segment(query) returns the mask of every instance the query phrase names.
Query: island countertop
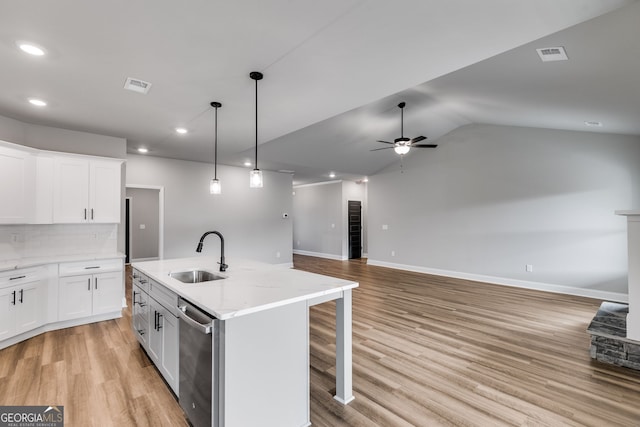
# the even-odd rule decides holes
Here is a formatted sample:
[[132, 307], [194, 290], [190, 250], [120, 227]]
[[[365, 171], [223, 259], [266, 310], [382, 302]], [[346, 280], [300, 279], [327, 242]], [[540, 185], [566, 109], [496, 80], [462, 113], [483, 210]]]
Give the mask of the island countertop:
[[[229, 260], [227, 272], [218, 272], [218, 258], [206, 256], [194, 257], [132, 263], [133, 267], [220, 320], [241, 316], [300, 301], [309, 300], [335, 294], [337, 298], [343, 291], [357, 287], [357, 282], [296, 270], [280, 265], [269, 264], [256, 261], [233, 259]], [[225, 279], [199, 283], [184, 283], [171, 277], [169, 273], [187, 270], [205, 270], [225, 277]]]

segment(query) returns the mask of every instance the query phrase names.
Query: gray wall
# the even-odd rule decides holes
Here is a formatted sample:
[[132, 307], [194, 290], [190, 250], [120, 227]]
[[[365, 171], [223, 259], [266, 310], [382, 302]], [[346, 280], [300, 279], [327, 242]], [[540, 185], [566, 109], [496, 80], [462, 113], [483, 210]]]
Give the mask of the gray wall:
[[[627, 266], [625, 218], [614, 215], [614, 210], [639, 208], [640, 198], [640, 138], [628, 136], [486, 125], [468, 125], [440, 138], [438, 149], [413, 150], [404, 160], [404, 174], [397, 163], [369, 179], [369, 257], [373, 264], [399, 265], [424, 271], [470, 274], [470, 278], [493, 279], [497, 282], [551, 285], [549, 289], [576, 288], [626, 294]], [[533, 265], [533, 272], [525, 272], [525, 264]], [[386, 223], [388, 230], [381, 230]]]
[[294, 249], [303, 253], [308, 253], [331, 258], [342, 259], [343, 241], [343, 231], [344, 223], [342, 203], [342, 182], [332, 182], [320, 184], [299, 186], [294, 189], [295, 193], [293, 205], [293, 229]]
[[[264, 171], [264, 189], [249, 189], [249, 169], [219, 165], [217, 177], [221, 180], [223, 194], [214, 196], [209, 194], [209, 184], [213, 171], [211, 164], [129, 154], [127, 158], [127, 174], [126, 181], [128, 185], [142, 185], [163, 186], [165, 191], [164, 258], [196, 256], [195, 250], [200, 237], [205, 231], [218, 230], [225, 236], [225, 253], [229, 258], [238, 257], [255, 259], [273, 263], [292, 263], [292, 229], [291, 218], [283, 219], [283, 213], [292, 213], [292, 176], [287, 174]], [[209, 236], [205, 242], [203, 254], [219, 256], [219, 243], [216, 236]]]
[[126, 188], [126, 197], [130, 199], [131, 235], [130, 260], [134, 261], [142, 259], [159, 258], [159, 190], [154, 189]]

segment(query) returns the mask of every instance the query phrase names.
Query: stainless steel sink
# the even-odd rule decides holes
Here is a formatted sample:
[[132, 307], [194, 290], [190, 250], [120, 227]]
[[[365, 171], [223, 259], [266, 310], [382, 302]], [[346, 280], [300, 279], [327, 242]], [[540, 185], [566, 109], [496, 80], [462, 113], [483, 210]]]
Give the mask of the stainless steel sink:
[[225, 279], [225, 277], [215, 274], [205, 270], [187, 270], [189, 271], [170, 272], [169, 276], [184, 283], [196, 283], [207, 282], [216, 280]]

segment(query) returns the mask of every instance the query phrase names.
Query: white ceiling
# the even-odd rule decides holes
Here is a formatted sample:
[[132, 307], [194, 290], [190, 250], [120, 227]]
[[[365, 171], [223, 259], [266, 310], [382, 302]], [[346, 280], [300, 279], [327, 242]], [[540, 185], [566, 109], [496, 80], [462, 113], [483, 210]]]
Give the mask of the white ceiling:
[[[397, 0], [322, 0], [239, 0], [231, 2], [212, 0], [95, 1], [41, 0], [1, 3], [0, 11], [0, 114], [27, 122], [126, 138], [130, 153], [142, 145], [151, 149], [150, 155], [212, 162], [213, 112], [208, 103], [219, 100], [223, 105], [219, 112], [219, 143], [221, 163], [238, 165], [254, 156], [254, 83], [247, 75], [254, 70], [266, 74], [259, 84], [259, 166], [264, 169], [294, 169], [296, 183], [326, 180], [329, 169], [348, 179], [372, 174], [396, 160], [391, 149], [371, 153], [378, 139], [392, 140], [399, 135], [398, 101], [406, 101], [405, 135], [425, 135], [431, 141], [463, 124], [475, 122], [585, 130], [584, 120], [603, 121], [598, 131], [640, 134], [639, 29], [640, 3], [630, 0]], [[571, 61], [543, 64], [538, 60], [535, 47], [565, 46]], [[146, 96], [121, 89], [127, 76], [149, 81], [154, 85]], [[38, 58], [26, 56], [15, 47], [19, 39], [43, 45], [48, 55]], [[38, 110], [25, 101], [31, 96], [46, 99], [50, 106]], [[175, 126], [184, 126], [191, 132], [181, 137], [172, 132]], [[568, 28], [611, 11], [615, 12], [577, 26]]]

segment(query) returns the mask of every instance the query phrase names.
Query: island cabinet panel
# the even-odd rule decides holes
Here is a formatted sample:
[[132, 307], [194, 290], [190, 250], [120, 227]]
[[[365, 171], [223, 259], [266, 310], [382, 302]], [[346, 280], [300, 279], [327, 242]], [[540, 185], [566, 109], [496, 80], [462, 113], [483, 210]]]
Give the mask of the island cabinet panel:
[[132, 319], [134, 332], [138, 340], [146, 350], [148, 347], [148, 337], [150, 332], [149, 325], [149, 299], [148, 295], [139, 285], [134, 282], [132, 289]]
[[220, 377], [220, 385], [224, 398], [220, 400], [221, 409], [218, 414], [220, 426], [238, 426], [265, 425], [265, 420], [269, 420], [268, 425], [279, 426], [307, 426], [310, 418], [309, 407], [308, 309], [305, 301], [295, 303], [227, 320], [221, 322], [220, 361], [223, 373]]

